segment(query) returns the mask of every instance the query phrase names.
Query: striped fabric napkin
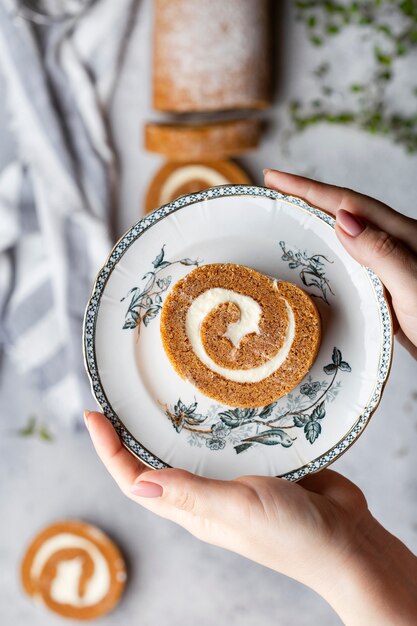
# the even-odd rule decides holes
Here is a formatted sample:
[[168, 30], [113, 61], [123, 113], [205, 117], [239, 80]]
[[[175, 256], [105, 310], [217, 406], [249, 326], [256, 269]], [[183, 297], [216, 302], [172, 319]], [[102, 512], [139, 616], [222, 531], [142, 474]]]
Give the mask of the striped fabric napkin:
[[7, 352], [26, 384], [33, 384], [40, 391], [47, 411], [70, 424], [79, 418], [81, 409], [91, 398], [82, 362], [81, 335], [83, 313], [94, 278], [111, 247], [108, 226], [114, 165], [104, 114], [110, 100], [136, 6], [136, 0], [98, 0], [79, 18], [57, 22], [36, 32], [31, 24], [18, 16], [14, 4], [0, 2], [0, 69], [5, 81], [9, 123], [16, 140], [18, 160], [9, 164], [0, 174], [0, 347]]

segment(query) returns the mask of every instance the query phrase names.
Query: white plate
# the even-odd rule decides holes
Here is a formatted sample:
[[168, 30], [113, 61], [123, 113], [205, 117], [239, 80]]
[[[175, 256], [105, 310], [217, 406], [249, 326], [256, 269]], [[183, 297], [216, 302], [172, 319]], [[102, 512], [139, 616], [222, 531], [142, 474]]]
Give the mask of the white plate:
[[[226, 479], [243, 474], [274, 475], [296, 480], [331, 463], [351, 445], [363, 430], [378, 403], [389, 372], [392, 352], [392, 322], [382, 285], [373, 272], [354, 261], [344, 250], [334, 233], [334, 219], [303, 201], [268, 189], [250, 186], [223, 186], [180, 198], [147, 216], [130, 229], [116, 245], [96, 281], [86, 312], [84, 324], [84, 350], [86, 366], [94, 395], [129, 450], [153, 468], [180, 467], [206, 476]], [[196, 263], [240, 263], [274, 277], [297, 284], [313, 296], [320, 312], [323, 329], [321, 346], [314, 366], [297, 388], [266, 409], [230, 409], [204, 396], [191, 384], [182, 380], [171, 367], [161, 343], [159, 321], [161, 306], [171, 286], [194, 268]]]

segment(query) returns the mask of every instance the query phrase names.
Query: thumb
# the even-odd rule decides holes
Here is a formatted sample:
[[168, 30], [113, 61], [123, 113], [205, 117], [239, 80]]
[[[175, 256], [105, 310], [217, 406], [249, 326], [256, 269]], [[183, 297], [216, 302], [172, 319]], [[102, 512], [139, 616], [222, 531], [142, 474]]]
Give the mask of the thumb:
[[[236, 481], [227, 481], [207, 479], [181, 469], [165, 469], [142, 473], [131, 486], [131, 493], [143, 505], [162, 516], [187, 526], [184, 522], [185, 517], [197, 517], [207, 520], [216, 520], [222, 522], [238, 522], [240, 511], [239, 504], [244, 495], [245, 487]], [[145, 501], [149, 496], [151, 500]]]
[[359, 218], [346, 210], [340, 209], [336, 215], [336, 233], [343, 246], [354, 259], [373, 270], [379, 277], [390, 292], [397, 315], [401, 313], [405, 316], [414, 318], [417, 310], [417, 257], [406, 245], [388, 233], [364, 222]]

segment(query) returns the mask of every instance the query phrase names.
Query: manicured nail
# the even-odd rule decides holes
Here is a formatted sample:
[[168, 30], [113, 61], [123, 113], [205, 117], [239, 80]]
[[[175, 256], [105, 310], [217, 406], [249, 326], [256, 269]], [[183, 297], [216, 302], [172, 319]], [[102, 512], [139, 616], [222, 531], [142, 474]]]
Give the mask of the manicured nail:
[[131, 493], [137, 496], [144, 497], [153, 498], [162, 496], [163, 490], [162, 486], [155, 483], [150, 482], [146, 481], [139, 481], [141, 482], [134, 483], [131, 487]]
[[86, 410], [85, 410], [83, 414], [84, 418], [85, 424], [88, 430], [88, 418], [91, 412], [92, 411]]
[[362, 233], [365, 228], [365, 224], [358, 217], [347, 211], [340, 209], [336, 215], [336, 222], [345, 233], [352, 237], [356, 237]]

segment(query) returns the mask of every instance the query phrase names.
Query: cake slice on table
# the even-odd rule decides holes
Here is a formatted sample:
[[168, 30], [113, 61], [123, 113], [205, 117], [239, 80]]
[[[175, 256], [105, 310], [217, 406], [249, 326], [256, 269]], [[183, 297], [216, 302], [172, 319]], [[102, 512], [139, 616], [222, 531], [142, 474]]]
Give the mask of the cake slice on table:
[[162, 166], [153, 179], [148, 189], [145, 202], [145, 213], [150, 212], [161, 206], [175, 200], [181, 196], [199, 192], [210, 187], [229, 184], [242, 185], [251, 184], [251, 181], [245, 172], [236, 164], [231, 161], [223, 160], [209, 161], [169, 162]]
[[157, 172], [149, 185], [145, 202], [146, 213], [174, 200], [181, 195], [199, 192], [210, 187], [229, 184], [238, 185], [251, 184], [251, 179], [241, 167], [229, 159], [229, 157], [239, 155], [257, 147], [260, 140], [262, 124], [258, 119], [219, 121], [201, 124], [179, 123], [168, 124], [148, 123], [145, 127], [144, 143], [147, 150], [164, 156], [169, 160]]
[[78, 621], [95, 620], [110, 612], [119, 602], [124, 589], [127, 576], [125, 563], [122, 555], [113, 541], [98, 528], [88, 523], [76, 520], [65, 520], [46, 527], [33, 538], [24, 555], [21, 566], [21, 578], [24, 591], [36, 601], [41, 602], [49, 609], [62, 617]]

